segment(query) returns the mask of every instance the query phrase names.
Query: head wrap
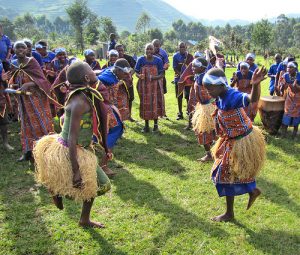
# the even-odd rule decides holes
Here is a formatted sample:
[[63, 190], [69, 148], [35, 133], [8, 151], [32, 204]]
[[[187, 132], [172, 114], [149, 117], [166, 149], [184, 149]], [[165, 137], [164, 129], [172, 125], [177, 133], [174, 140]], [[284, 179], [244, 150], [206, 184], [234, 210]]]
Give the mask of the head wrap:
[[292, 67], [293, 68], [297, 68], [297, 64], [296, 66], [295, 62], [289, 62], [287, 65], [288, 68]]
[[44, 48], [44, 46], [40, 44], [35, 44], [35, 49], [40, 49]]
[[227, 81], [226, 77], [222, 76], [220, 77], [212, 75], [206, 73], [203, 78], [203, 83], [207, 85], [227, 85]]
[[253, 53], [248, 53], [246, 56], [246, 60], [250, 58], [253, 58], [251, 59], [255, 60], [255, 54]]
[[119, 69], [125, 73], [130, 73], [132, 69], [133, 68], [127, 67], [121, 67], [117, 65], [116, 66], [116, 62], [113, 67]]
[[95, 54], [95, 53], [92, 49], [88, 49], [84, 51], [84, 56], [87, 56], [91, 54]]
[[246, 62], [241, 62], [240, 64], [240, 68], [245, 67], [248, 69], [250, 68], [250, 65]]
[[194, 54], [194, 58], [199, 58], [197, 57], [205, 58], [206, 55], [202, 52], [196, 51]]
[[17, 45], [21, 45], [25, 47], [26, 49], [27, 47], [27, 46], [23, 40], [18, 40], [20, 41], [16, 41], [14, 44], [13, 48], [15, 49], [17, 46]]
[[69, 59], [69, 65], [70, 65], [81, 60], [77, 59], [79, 58], [73, 57]]
[[55, 51], [56, 56], [57, 55], [64, 52], [65, 53], [66, 53], [66, 49], [64, 48], [56, 48]]
[[192, 61], [192, 65], [196, 66], [197, 67], [202, 67], [207, 68], [207, 66], [206, 66], [201, 62], [201, 58], [196, 58]]
[[112, 55], [116, 55], [118, 58], [119, 54], [118, 51], [113, 49], [111, 50], [110, 50], [108, 55], [111, 56]]

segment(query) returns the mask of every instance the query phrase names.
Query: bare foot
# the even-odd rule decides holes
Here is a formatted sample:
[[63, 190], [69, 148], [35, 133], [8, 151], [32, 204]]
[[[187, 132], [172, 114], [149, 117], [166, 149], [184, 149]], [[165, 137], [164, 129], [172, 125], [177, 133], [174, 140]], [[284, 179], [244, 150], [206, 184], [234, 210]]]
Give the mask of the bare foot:
[[197, 161], [204, 162], [202, 163], [213, 161], [213, 159], [211, 155], [206, 154], [206, 155], [201, 158], [197, 159]]
[[63, 204], [62, 197], [58, 196], [53, 196], [52, 198], [55, 205], [58, 209], [62, 210], [64, 209]]
[[102, 223], [89, 221], [87, 222], [80, 221], [79, 224], [79, 226], [86, 228], [105, 228], [105, 225], [103, 224]]
[[256, 188], [250, 193], [249, 194], [249, 199], [247, 207], [247, 209], [248, 211], [253, 204], [257, 198], [261, 193], [260, 189]]
[[103, 165], [105, 166], [101, 166], [102, 169], [109, 178], [111, 178], [115, 176], [117, 174], [111, 170], [107, 165]]
[[232, 214], [228, 214], [227, 213], [211, 218], [212, 221], [221, 222], [226, 222], [230, 221], [234, 219], [234, 215]]
[[13, 147], [7, 143], [6, 144], [5, 142], [4, 147], [7, 151], [13, 151], [14, 149], [14, 147]]

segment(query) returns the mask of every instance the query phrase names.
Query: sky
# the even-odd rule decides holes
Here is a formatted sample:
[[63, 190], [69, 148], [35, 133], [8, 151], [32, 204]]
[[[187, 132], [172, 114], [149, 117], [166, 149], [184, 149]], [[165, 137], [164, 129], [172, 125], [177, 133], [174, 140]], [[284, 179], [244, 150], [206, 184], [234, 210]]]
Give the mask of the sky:
[[168, 3], [185, 14], [200, 19], [214, 20], [219, 19], [225, 20], [234, 19], [239, 19], [251, 21], [255, 21], [263, 19], [274, 18], [281, 14], [286, 14], [293, 13], [300, 14], [300, 5], [299, 0], [250, 0], [246, 1], [240, 0], [163, 0]]

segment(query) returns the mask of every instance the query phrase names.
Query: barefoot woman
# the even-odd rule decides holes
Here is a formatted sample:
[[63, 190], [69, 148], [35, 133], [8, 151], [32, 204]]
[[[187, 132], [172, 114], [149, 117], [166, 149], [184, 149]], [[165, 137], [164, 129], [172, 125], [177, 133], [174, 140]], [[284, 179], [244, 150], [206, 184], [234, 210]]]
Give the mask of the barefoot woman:
[[243, 93], [228, 87], [226, 78], [223, 70], [216, 68], [210, 70], [203, 78], [204, 85], [211, 97], [216, 98], [216, 103], [217, 109], [215, 114], [216, 124], [216, 130], [219, 138], [212, 151], [215, 161], [212, 170], [212, 179], [217, 189], [219, 196], [226, 196], [227, 208], [226, 212], [219, 216], [213, 218], [214, 221], [228, 221], [234, 219], [234, 214], [233, 205], [235, 196], [249, 193], [249, 199], [247, 208], [248, 210], [261, 192], [256, 186], [255, 177], [262, 167], [265, 157], [265, 144], [264, 137], [259, 128], [252, 126], [252, 122], [245, 112], [244, 107], [259, 100], [259, 94], [260, 82], [265, 79], [266, 69], [264, 68], [255, 70], [252, 79], [252, 90], [250, 95]]

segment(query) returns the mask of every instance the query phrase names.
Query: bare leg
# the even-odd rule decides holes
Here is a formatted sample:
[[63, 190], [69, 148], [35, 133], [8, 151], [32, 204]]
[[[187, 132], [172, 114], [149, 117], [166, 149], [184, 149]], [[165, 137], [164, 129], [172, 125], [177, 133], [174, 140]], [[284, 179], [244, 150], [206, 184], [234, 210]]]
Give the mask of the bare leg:
[[287, 126], [282, 124], [281, 130], [282, 132], [282, 137], [286, 137], [287, 133], [287, 129], [288, 127]]
[[1, 125], [0, 127], [2, 139], [3, 139], [3, 143], [6, 150], [11, 151], [15, 149], [10, 145], [9, 146], [8, 139], [8, 130], [7, 125]]
[[58, 209], [63, 210], [64, 208], [62, 198], [61, 196], [55, 195], [57, 196], [53, 196], [52, 198], [55, 205]]
[[192, 128], [192, 116], [193, 116], [191, 112], [188, 117], [189, 117], [188, 124], [185, 128], [185, 130], [191, 130]]
[[136, 121], [132, 118], [132, 101], [129, 101], [129, 108], [130, 114], [129, 121], [134, 122]]
[[178, 104], [178, 113], [177, 120], [183, 119], [182, 104], [182, 97], [181, 96], [177, 98]]
[[214, 221], [221, 222], [225, 222], [230, 221], [234, 219], [234, 212], [233, 208], [234, 202], [234, 196], [226, 196], [226, 212], [224, 214], [217, 216], [211, 219]]
[[259, 188], [255, 188], [252, 192], [249, 193], [249, 198], [247, 208], [247, 210], [249, 210], [257, 198], [261, 193], [261, 190]]
[[199, 161], [204, 162], [208, 162], [213, 160], [213, 158], [210, 151], [211, 145], [212, 144], [205, 144], [204, 146], [206, 153], [206, 155], [199, 159]]
[[154, 121], [153, 133], [154, 132], [158, 131], [158, 121], [156, 118]]
[[[108, 162], [107, 156], [105, 152], [102, 157], [101, 166], [102, 169], [109, 178], [110, 178], [116, 175], [116, 173], [114, 172], [107, 166]], [[110, 152], [108, 153], [112, 153], [112, 150], [111, 149], [107, 150]]]
[[99, 228], [103, 228], [105, 227], [102, 223], [94, 222], [90, 220], [90, 213], [93, 203], [94, 199], [92, 197], [91, 201], [84, 201], [83, 203], [81, 215], [79, 223], [80, 226], [85, 227]]
[[297, 135], [298, 130], [298, 126], [294, 126], [294, 129], [292, 135], [292, 139], [295, 139]]
[[145, 120], [145, 126], [142, 131], [143, 133], [147, 133], [150, 132], [149, 123], [149, 121], [147, 120]]

